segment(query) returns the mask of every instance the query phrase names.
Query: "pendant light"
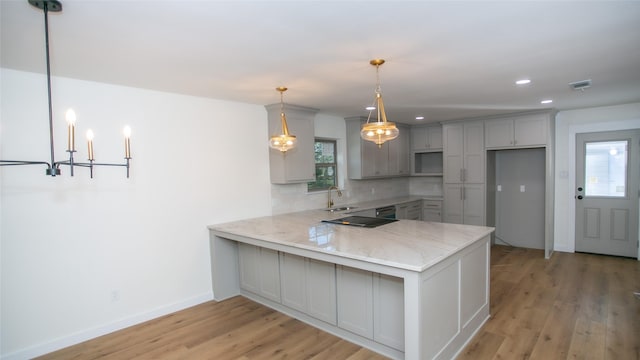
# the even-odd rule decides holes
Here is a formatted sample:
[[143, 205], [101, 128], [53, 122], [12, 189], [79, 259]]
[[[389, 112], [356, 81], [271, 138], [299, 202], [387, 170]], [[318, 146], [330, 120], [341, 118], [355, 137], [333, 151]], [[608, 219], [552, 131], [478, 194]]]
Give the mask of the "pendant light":
[[[376, 67], [376, 86], [374, 103], [370, 112], [366, 123], [362, 125], [361, 132], [361, 138], [365, 140], [373, 142], [380, 148], [384, 142], [395, 139], [399, 135], [399, 131], [394, 122], [388, 122], [385, 111], [381, 92], [379, 76], [379, 67], [386, 62], [382, 59], [374, 59], [370, 60], [370, 64]], [[370, 120], [374, 109], [377, 110], [377, 121], [373, 122]]]
[[91, 178], [93, 178], [93, 171], [95, 166], [113, 166], [126, 167], [126, 174], [128, 179], [129, 173], [131, 156], [130, 147], [130, 127], [125, 127], [124, 139], [125, 143], [125, 163], [96, 163], [94, 157], [93, 141], [94, 135], [91, 130], [87, 130], [87, 143], [88, 155], [87, 162], [77, 162], [74, 157], [74, 153], [76, 153], [75, 140], [75, 128], [76, 116], [74, 111], [70, 108], [66, 113], [66, 119], [68, 123], [67, 130], [67, 144], [68, 160], [60, 161], [56, 161], [54, 151], [53, 114], [49, 47], [48, 12], [62, 12], [62, 3], [57, 0], [27, 0], [31, 5], [42, 10], [44, 14], [46, 70], [48, 95], [49, 125], [49, 136], [50, 162], [46, 161], [16, 160], [0, 160], [0, 166], [41, 165], [47, 165], [46, 174], [53, 177], [61, 174], [60, 165], [70, 166], [70, 175], [74, 177], [74, 167], [85, 167], [89, 168]]
[[286, 87], [277, 87], [276, 89], [280, 94], [280, 113], [282, 132], [280, 135], [275, 135], [270, 137], [269, 146], [272, 148], [280, 151], [283, 153], [295, 147], [297, 143], [296, 135], [291, 135], [289, 132], [284, 111], [283, 93], [288, 90]]

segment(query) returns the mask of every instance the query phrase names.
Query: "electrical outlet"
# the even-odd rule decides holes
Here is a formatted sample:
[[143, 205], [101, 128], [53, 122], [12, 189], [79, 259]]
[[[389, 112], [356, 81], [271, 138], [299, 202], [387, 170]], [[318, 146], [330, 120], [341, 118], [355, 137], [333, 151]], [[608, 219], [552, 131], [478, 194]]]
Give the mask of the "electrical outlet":
[[111, 295], [111, 302], [114, 303], [119, 301], [120, 299], [120, 294], [118, 290], [112, 290]]
[[501, 185], [497, 185], [497, 191], [500, 192], [502, 191], [502, 186]]
[[520, 185], [520, 192], [525, 192], [525, 185]]

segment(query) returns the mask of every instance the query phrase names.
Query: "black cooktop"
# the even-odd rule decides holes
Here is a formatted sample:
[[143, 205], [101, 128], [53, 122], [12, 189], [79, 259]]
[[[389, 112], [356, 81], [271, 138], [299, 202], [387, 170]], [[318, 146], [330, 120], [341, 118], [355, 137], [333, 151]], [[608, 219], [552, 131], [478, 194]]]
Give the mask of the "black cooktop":
[[321, 220], [324, 222], [344, 225], [364, 227], [369, 228], [373, 228], [393, 222], [397, 221], [397, 219], [381, 218], [372, 217], [356, 216], [343, 217], [343, 218], [327, 220]]

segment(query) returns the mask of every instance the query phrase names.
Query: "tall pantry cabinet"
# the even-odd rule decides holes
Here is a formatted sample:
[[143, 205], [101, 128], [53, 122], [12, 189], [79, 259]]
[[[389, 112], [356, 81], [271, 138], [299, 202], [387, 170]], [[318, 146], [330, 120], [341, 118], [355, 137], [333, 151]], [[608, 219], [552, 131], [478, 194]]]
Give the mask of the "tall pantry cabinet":
[[443, 178], [444, 212], [443, 221], [449, 223], [456, 223], [472, 225], [485, 225], [485, 160], [484, 135], [484, 123], [480, 121], [469, 121], [471, 122], [443, 124]]

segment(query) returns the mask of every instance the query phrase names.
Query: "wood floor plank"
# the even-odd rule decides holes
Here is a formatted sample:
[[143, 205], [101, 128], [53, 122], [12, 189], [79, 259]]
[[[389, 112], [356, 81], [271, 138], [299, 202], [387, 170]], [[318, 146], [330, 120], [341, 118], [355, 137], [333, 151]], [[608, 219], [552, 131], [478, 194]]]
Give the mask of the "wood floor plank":
[[578, 319], [577, 319], [568, 354], [568, 358], [575, 359], [592, 360], [605, 359], [606, 335], [606, 324], [599, 322], [590, 320], [587, 315]]
[[[585, 254], [556, 253], [547, 261], [542, 251], [493, 245], [491, 252], [491, 318], [459, 355], [458, 359], [529, 359], [533, 360], [562, 359], [640, 359], [640, 299], [632, 294], [640, 290], [640, 262], [631, 259]], [[42, 356], [40, 359], [116, 360], [125, 359], [145, 360], [150, 359], [230, 359], [253, 360], [261, 359], [380, 360], [385, 357], [324, 332], [239, 296], [222, 302], [211, 301]]]
[[473, 339], [473, 340], [458, 357], [458, 360], [464, 360], [487, 359], [492, 357], [502, 345], [506, 337], [503, 336], [486, 331], [481, 334]]

